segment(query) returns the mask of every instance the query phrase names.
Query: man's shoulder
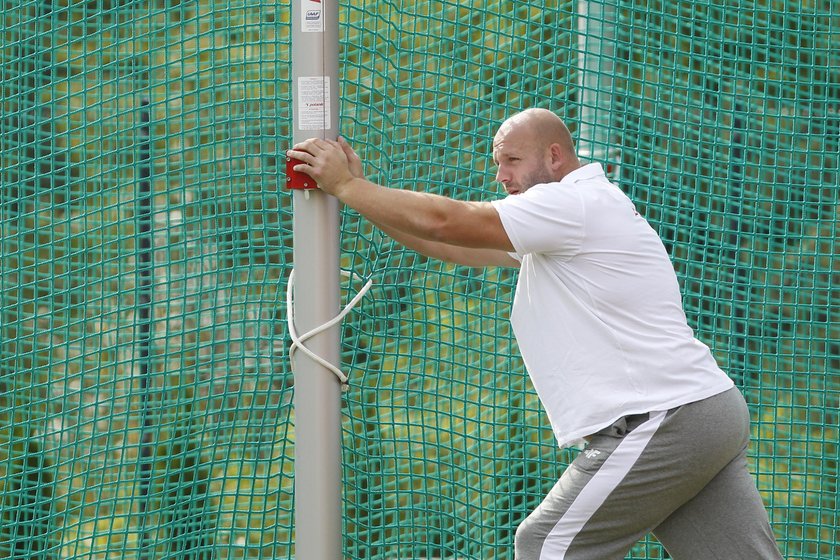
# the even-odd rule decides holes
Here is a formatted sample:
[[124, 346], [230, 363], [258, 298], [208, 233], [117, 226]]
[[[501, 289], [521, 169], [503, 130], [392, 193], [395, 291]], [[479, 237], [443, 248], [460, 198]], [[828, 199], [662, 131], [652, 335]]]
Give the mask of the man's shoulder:
[[587, 163], [589, 164], [584, 164], [565, 175], [560, 182], [575, 183], [591, 181], [609, 182], [602, 165], [599, 163]]
[[581, 194], [582, 190], [578, 186], [561, 182], [538, 183], [521, 194], [506, 196], [508, 197], [493, 202], [499, 212], [509, 211], [544, 212], [553, 212], [559, 209], [571, 210], [583, 208], [584, 200]]

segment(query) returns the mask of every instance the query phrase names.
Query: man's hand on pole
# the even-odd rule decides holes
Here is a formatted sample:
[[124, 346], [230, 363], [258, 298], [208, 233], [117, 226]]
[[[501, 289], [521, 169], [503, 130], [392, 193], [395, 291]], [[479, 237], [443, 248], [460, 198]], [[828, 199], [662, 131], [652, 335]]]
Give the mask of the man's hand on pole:
[[345, 140], [341, 138], [337, 141], [316, 138], [312, 138], [294, 145], [292, 149], [287, 152], [288, 156], [303, 162], [295, 166], [293, 170], [305, 173], [314, 179], [323, 191], [341, 198], [340, 193], [355, 178], [363, 178], [362, 164], [360, 158]]
[[342, 148], [347, 158], [350, 171], [355, 178], [365, 179], [362, 162], [360, 158], [347, 141], [342, 137], [338, 137], [338, 143]]

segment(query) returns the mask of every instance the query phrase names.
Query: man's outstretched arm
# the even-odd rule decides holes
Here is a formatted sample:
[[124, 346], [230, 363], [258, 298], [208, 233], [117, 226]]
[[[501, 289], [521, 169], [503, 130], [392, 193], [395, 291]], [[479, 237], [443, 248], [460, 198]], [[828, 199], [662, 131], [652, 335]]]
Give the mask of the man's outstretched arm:
[[[322, 190], [339, 198], [343, 203], [359, 212], [394, 239], [412, 249], [431, 257], [469, 266], [518, 266], [518, 262], [507, 254], [513, 247], [502, 225], [498, 213], [490, 203], [460, 201], [438, 195], [386, 188], [361, 178], [360, 165], [350, 159], [358, 157], [344, 141], [311, 139], [295, 145], [288, 155], [303, 162], [295, 167], [296, 171], [307, 173], [316, 181]], [[360, 167], [355, 175], [351, 170], [351, 165]]]

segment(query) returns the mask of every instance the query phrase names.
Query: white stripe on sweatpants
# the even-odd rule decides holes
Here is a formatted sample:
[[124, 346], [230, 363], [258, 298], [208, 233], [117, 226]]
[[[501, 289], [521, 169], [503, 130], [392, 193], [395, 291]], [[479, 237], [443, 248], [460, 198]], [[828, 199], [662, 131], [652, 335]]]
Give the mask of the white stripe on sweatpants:
[[628, 433], [574, 500], [566, 512], [551, 531], [545, 540], [539, 557], [554, 560], [563, 560], [574, 538], [629, 472], [655, 433], [667, 414], [667, 411], [651, 412], [650, 419]]

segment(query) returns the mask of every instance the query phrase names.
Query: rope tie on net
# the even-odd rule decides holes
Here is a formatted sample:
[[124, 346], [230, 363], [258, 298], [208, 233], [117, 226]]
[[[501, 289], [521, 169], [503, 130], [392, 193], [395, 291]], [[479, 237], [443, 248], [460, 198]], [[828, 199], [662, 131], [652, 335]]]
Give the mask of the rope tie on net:
[[[293, 355], [299, 349], [311, 359], [330, 371], [338, 378], [342, 385], [342, 390], [347, 390], [348, 377], [340, 368], [314, 352], [304, 344], [306, 340], [336, 325], [351, 311], [356, 307], [372, 286], [373, 282], [370, 278], [336, 317], [301, 335], [297, 331], [294, 320], [293, 293], [295, 272], [293, 268], [289, 276], [286, 293], [287, 315], [288, 329], [292, 343], [288, 351], [288, 355], [292, 369], [294, 369]], [[352, 272], [341, 271], [342, 276], [349, 278], [356, 278], [363, 281], [364, 278]]]

